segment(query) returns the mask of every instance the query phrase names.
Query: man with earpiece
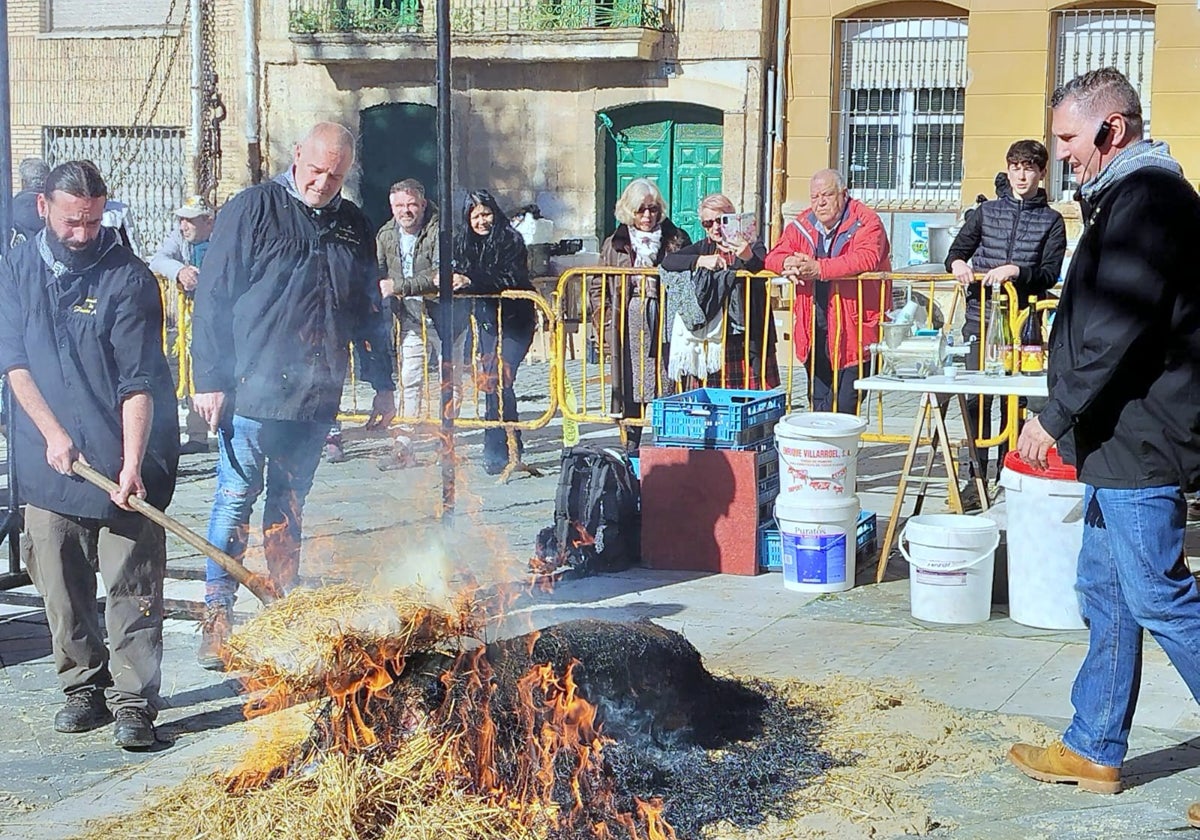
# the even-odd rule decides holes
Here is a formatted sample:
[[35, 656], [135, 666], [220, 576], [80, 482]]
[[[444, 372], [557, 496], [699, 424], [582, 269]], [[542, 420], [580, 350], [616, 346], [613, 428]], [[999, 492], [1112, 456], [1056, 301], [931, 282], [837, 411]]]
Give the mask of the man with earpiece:
[[[1078, 183], [1085, 227], [1073, 256], [1050, 338], [1047, 406], [1020, 432], [1019, 447], [1023, 459], [1043, 467], [1053, 442], [1084, 484], [1084, 531], [1075, 586], [1089, 631], [1089, 647], [1071, 692], [1075, 713], [1061, 740], [1045, 748], [1016, 743], [1008, 757], [1023, 773], [1043, 782], [1068, 782], [1097, 793], [1118, 793], [1140, 681], [1144, 629], [1156, 639], [1196, 698], [1200, 700], [1200, 591], [1183, 558], [1187, 493], [1200, 488], [1200, 450], [1195, 441], [1200, 424], [1200, 285], [1195, 284], [1194, 242], [1200, 227], [1200, 200], [1164, 143], [1143, 138], [1142, 108], [1137, 94], [1122, 73], [1109, 67], [1079, 75], [1054, 93], [1052, 128], [1059, 158], [1068, 161]], [[1188, 821], [1200, 827], [1199, 802], [1189, 809]]]

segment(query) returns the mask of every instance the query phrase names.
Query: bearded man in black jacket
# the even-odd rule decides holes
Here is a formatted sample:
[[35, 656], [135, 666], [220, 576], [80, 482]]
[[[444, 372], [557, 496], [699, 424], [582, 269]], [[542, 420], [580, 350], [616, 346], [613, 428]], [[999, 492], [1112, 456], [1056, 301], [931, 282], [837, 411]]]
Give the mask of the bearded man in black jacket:
[[[1121, 72], [1108, 68], [1083, 74], [1055, 92], [1052, 128], [1060, 159], [1068, 160], [1079, 184], [1085, 228], [1073, 256], [1050, 339], [1047, 406], [1037, 418], [1027, 422], [1018, 441], [1022, 458], [1044, 467], [1048, 449], [1055, 441], [1084, 484], [1084, 533], [1075, 586], [1089, 631], [1089, 648], [1071, 692], [1075, 713], [1061, 740], [1044, 749], [1016, 743], [1008, 756], [1026, 774], [1041, 781], [1072, 782], [1093, 792], [1114, 793], [1121, 789], [1120, 772], [1138, 694], [1144, 629], [1151, 632], [1195, 696], [1200, 700], [1200, 592], [1184, 561], [1185, 495], [1200, 485], [1200, 299], [1192, 252], [1200, 221], [1200, 201], [1164, 143], [1143, 139], [1139, 97]], [[1200, 825], [1200, 804], [1189, 808], [1189, 821]]]

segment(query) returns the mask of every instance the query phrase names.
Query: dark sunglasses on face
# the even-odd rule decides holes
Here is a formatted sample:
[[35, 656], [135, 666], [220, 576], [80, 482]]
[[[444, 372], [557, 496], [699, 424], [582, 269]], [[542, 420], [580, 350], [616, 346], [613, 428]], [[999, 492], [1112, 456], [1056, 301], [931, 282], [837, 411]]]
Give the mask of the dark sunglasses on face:
[[662, 211], [660, 207], [654, 206], [643, 206], [637, 210], [636, 215], [650, 214], [655, 215], [660, 215]]
[[710, 229], [714, 225], [719, 223], [720, 219], [709, 219], [705, 220], [700, 220], [701, 225], [705, 230]]

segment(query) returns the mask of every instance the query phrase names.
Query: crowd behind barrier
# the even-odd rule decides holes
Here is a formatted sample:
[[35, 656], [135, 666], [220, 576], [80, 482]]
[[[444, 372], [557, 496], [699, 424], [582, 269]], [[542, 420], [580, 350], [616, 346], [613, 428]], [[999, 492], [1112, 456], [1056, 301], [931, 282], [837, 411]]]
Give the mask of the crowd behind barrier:
[[[729, 295], [748, 313], [755, 298], [765, 299], [768, 317], [756, 326], [755, 339], [768, 352], [754, 353], [755, 342], [744, 340], [744, 327], [730, 320], [728, 304], [709, 334], [713, 346], [725, 347], [732, 339], [739, 351], [732, 360], [725, 352], [710, 354], [707, 345], [699, 348], [714, 369], [701, 376], [669, 376], [665, 357], [671, 333], [666, 289], [658, 287], [657, 328], [631, 336], [625, 331], [630, 303], [644, 304], [649, 285], [633, 279], [658, 272], [656, 268], [624, 269], [579, 266], [561, 274], [549, 300], [534, 292], [506, 291], [498, 298], [531, 300], [538, 311], [539, 328], [549, 351], [545, 388], [550, 403], [535, 417], [514, 422], [483, 419], [483, 396], [488, 386], [474, 318], [468, 331], [455, 400], [456, 424], [469, 428], [539, 429], [560, 413], [566, 421], [617, 426], [624, 438], [626, 426], [649, 426], [648, 415], [616, 416], [610, 409], [616, 359], [609, 335], [636, 361], [635, 375], [653, 384], [654, 392], [661, 397], [695, 387], [742, 387], [748, 371], [759, 384], [771, 381], [772, 367], [786, 396], [787, 411], [806, 410], [810, 404], [814, 356], [812, 348], [803, 361], [796, 358], [792, 346], [796, 298], [794, 285], [770, 273], [737, 273], [737, 283]], [[913, 300], [918, 307], [917, 325], [944, 330], [957, 342], [965, 305], [964, 288], [952, 275], [896, 272], [872, 272], [857, 277], [855, 306], [862, 310], [865, 284], [879, 290], [878, 310], [891, 313]], [[166, 320], [163, 335], [164, 350], [177, 368], [178, 396], [183, 401], [194, 392], [189, 351], [192, 301], [179, 287], [160, 278]], [[398, 414], [395, 424], [418, 427], [440, 424], [440, 400], [436, 361], [441, 345], [434, 324], [428, 319], [420, 337], [429, 363], [421, 382], [422, 396], [418, 415]], [[908, 435], [886, 432], [883, 395], [859, 395], [858, 413], [869, 412], [873, 421], [863, 440], [896, 443], [908, 442]], [[369, 409], [360, 405], [352, 353], [347, 403], [338, 418], [349, 423], [366, 421]], [[1030, 313], [1020, 311], [1014, 289], [1007, 283], [1008, 310], [1005, 314], [1015, 336]], [[1006, 427], [985, 438], [982, 416], [976, 429], [976, 446], [995, 446], [1011, 439], [1015, 429]], [[858, 378], [877, 373], [869, 347], [858, 354]], [[1044, 336], [1057, 298], [1039, 301], [1035, 316], [1042, 319]], [[835, 331], [831, 339], [836, 355], [846, 340], [863, 345], [863, 326], [860, 322], [857, 335], [848, 337]], [[401, 372], [399, 324], [394, 340], [397, 373]], [[984, 307], [981, 335], [988, 334], [990, 310]], [[840, 295], [835, 291], [830, 304], [841, 305]], [[1014, 346], [1012, 364], [1018, 365]], [[574, 356], [578, 365], [567, 365]]]

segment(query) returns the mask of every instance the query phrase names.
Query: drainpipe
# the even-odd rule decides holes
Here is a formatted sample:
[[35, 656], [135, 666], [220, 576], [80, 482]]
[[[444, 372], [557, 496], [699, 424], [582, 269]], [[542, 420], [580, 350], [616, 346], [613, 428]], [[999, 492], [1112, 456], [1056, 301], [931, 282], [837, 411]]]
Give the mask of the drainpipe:
[[202, 146], [203, 94], [202, 75], [203, 71], [202, 20], [201, 0], [189, 0], [191, 66], [191, 117], [190, 132], [194, 187], [193, 192], [201, 193], [200, 177]]
[[773, 226], [773, 218], [771, 213], [774, 158], [775, 124], [775, 78], [776, 72], [773, 67], [769, 67], [766, 72], [765, 83], [763, 131], [762, 166], [760, 172], [760, 188], [761, 212], [760, 217], [763, 221], [763, 240], [769, 244], [779, 238]]
[[787, 47], [789, 20], [789, 0], [778, 0], [777, 43], [775, 72], [774, 141], [773, 163], [772, 208], [771, 223], [776, 230], [782, 231], [782, 207], [784, 196], [786, 158], [786, 146], [784, 132], [784, 113], [787, 88]]
[[245, 133], [247, 145], [247, 161], [251, 184], [258, 184], [261, 180], [261, 151], [259, 129], [259, 92], [260, 88], [259, 69], [258, 26], [256, 0], [244, 0], [245, 55], [244, 62], [246, 107], [245, 122]]

